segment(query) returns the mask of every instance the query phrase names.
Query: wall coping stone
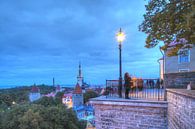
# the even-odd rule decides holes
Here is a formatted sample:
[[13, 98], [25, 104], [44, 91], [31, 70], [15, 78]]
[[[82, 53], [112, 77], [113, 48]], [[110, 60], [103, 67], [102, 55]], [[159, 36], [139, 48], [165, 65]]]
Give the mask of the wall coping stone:
[[187, 72], [178, 72], [180, 73], [176, 72], [171, 72], [165, 73], [165, 75], [169, 75], [170, 74], [175, 75], [173, 74], [178, 74], [182, 75], [184, 73], [195, 73], [195, 70]]
[[188, 97], [195, 99], [195, 90], [179, 89], [166, 89], [167, 92], [175, 93], [176, 94]]
[[119, 98], [115, 97], [116, 98], [112, 97], [101, 96], [99, 97], [90, 99], [90, 103], [96, 105], [109, 105], [124, 106], [128, 106], [143, 107], [156, 107], [167, 108], [168, 106], [167, 101], [156, 101], [148, 100], [128, 99]]

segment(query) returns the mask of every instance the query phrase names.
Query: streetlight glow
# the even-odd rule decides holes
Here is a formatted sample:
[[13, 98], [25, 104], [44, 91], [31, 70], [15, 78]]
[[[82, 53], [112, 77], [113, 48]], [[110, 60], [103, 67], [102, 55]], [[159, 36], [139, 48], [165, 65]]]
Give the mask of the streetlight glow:
[[121, 29], [120, 27], [120, 29], [116, 36], [118, 42], [121, 43], [125, 40], [125, 34]]
[[14, 105], [17, 103], [14, 101], [11, 103]]
[[122, 98], [122, 84], [123, 86], [122, 82], [123, 78], [122, 80], [122, 43], [125, 39], [125, 33], [123, 32], [122, 31], [121, 27], [119, 31], [116, 35], [116, 37], [119, 44], [119, 79], [118, 92], [119, 98]]

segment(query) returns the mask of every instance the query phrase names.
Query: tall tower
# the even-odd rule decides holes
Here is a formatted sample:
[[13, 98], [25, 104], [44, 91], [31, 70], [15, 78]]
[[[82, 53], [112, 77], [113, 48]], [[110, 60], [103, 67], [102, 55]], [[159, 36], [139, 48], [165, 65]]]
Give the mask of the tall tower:
[[82, 90], [79, 84], [77, 83], [74, 90], [72, 95], [73, 107], [78, 107], [83, 105], [83, 95]]
[[79, 70], [77, 78], [77, 82], [81, 87], [83, 84], [83, 80], [81, 67], [81, 63], [79, 61]]
[[55, 78], [53, 76], [53, 87], [55, 87]]

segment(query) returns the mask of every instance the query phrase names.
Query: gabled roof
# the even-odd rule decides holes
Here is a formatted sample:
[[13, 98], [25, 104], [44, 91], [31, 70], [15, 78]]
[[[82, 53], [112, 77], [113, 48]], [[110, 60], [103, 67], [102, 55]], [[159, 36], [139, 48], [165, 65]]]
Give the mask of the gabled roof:
[[63, 98], [69, 97], [72, 97], [72, 94], [70, 93], [66, 94], [65, 95], [64, 93]]
[[36, 93], [40, 92], [40, 89], [38, 87], [34, 86], [33, 86], [31, 90], [31, 92]]
[[80, 83], [77, 83], [73, 92], [73, 94], [82, 94], [82, 90], [79, 84]]

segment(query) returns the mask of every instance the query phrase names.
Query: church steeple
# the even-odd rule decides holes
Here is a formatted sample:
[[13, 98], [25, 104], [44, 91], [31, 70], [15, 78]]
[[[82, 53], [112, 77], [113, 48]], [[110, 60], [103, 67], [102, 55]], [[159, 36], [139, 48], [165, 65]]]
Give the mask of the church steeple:
[[79, 61], [79, 69], [77, 78], [77, 82], [81, 87], [83, 83], [82, 71], [81, 67], [81, 63]]
[[78, 77], [82, 77], [81, 64], [79, 61], [79, 73]]

